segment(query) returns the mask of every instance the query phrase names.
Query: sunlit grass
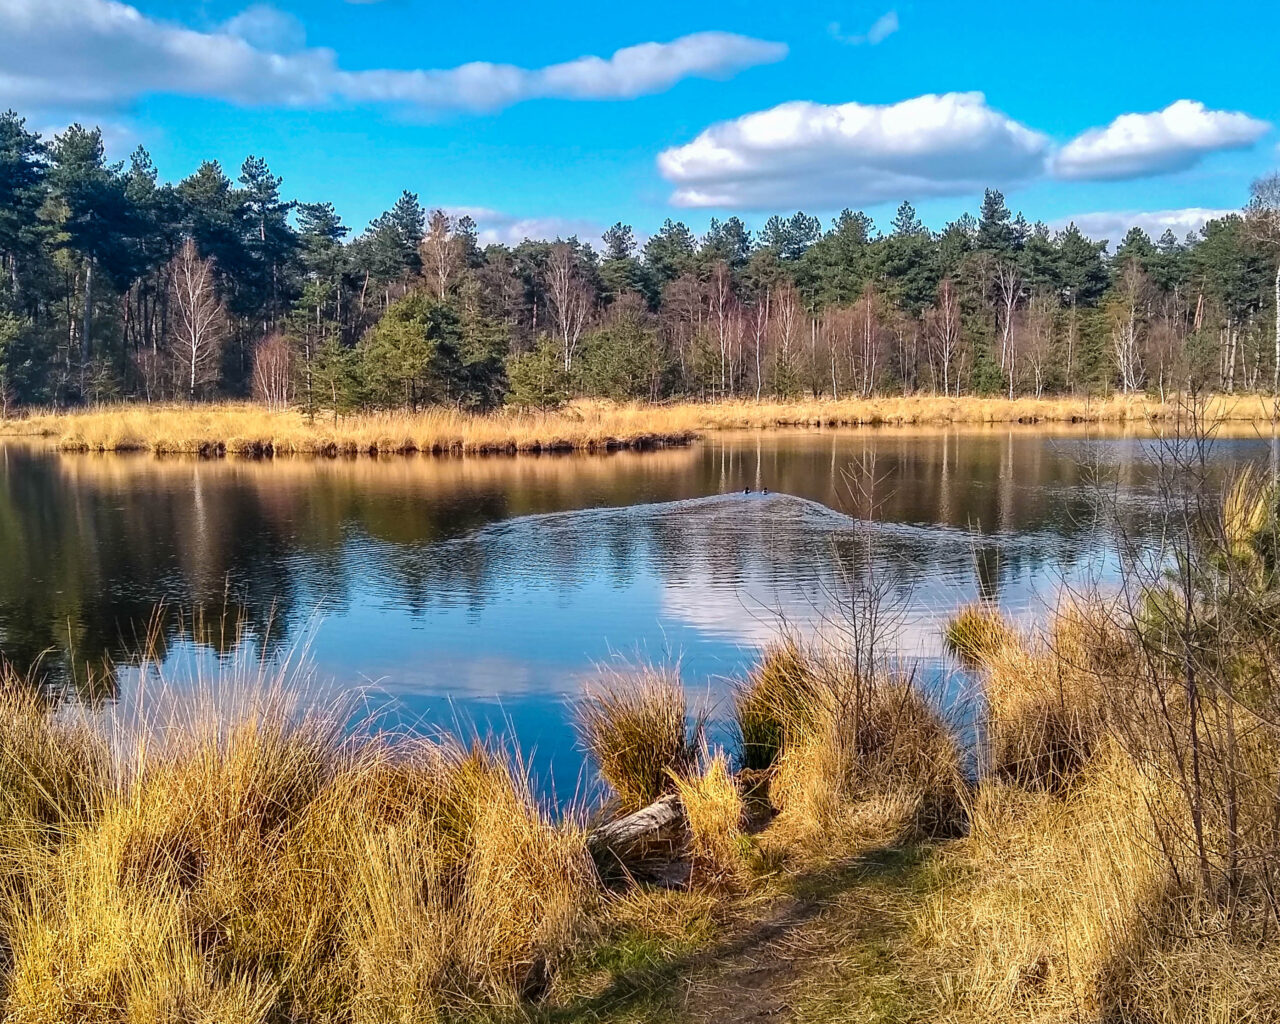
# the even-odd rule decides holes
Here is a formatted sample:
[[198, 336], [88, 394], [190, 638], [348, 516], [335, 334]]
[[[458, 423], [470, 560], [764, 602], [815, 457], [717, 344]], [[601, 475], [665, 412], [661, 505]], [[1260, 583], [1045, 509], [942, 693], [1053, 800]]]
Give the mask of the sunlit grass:
[[635, 810], [655, 801], [661, 794], [675, 790], [676, 781], [690, 772], [697, 760], [698, 727], [689, 723], [685, 692], [677, 674], [647, 667], [633, 671], [607, 672], [592, 682], [578, 702], [575, 724], [580, 743], [626, 810]]
[[250, 666], [187, 686], [158, 682], [153, 708], [131, 713], [49, 712], [18, 691], [6, 692], [0, 731], [6, 754], [0, 809], [0, 928], [6, 947], [4, 1019], [37, 1022], [341, 1020], [355, 1022], [422, 1020], [516, 1005], [548, 984], [595, 895], [594, 873], [579, 829], [546, 818], [517, 767], [494, 752], [441, 743], [350, 734], [340, 708], [302, 710], [307, 679]]
[[[0, 423], [0, 433], [54, 438], [65, 451], [142, 451], [209, 456], [333, 455], [506, 453], [639, 448], [688, 443], [696, 435], [714, 430], [896, 425], [1101, 423], [1141, 425], [1177, 417], [1178, 409], [1140, 396], [1018, 399], [918, 395], [863, 399], [693, 403], [658, 405], [581, 400], [551, 413], [529, 413], [506, 409], [490, 414], [472, 414], [445, 407], [336, 417], [324, 413], [311, 418], [296, 410], [274, 412], [250, 403], [183, 405], [128, 404], [65, 412], [39, 412]], [[1271, 422], [1275, 405], [1261, 396], [1221, 396], [1209, 400], [1206, 415], [1211, 422]]]

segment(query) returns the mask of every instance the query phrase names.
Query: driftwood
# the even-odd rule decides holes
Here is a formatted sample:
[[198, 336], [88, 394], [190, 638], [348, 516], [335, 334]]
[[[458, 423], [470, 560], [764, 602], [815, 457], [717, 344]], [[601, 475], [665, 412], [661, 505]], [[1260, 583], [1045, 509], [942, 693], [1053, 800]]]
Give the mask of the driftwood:
[[589, 834], [587, 842], [601, 876], [607, 880], [633, 879], [678, 885], [686, 880], [689, 871], [688, 850], [688, 824], [682, 803], [677, 795], [670, 794], [639, 810], [601, 825]]

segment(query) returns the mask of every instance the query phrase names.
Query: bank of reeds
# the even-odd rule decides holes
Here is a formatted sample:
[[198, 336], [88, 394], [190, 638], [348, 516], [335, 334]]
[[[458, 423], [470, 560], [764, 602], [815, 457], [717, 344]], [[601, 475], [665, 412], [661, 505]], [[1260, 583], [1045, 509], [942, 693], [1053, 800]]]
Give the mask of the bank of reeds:
[[[498, 454], [638, 449], [687, 444], [700, 434], [714, 430], [813, 427], [1083, 423], [1143, 425], [1177, 419], [1178, 407], [1141, 397], [1016, 399], [915, 395], [864, 399], [689, 403], [658, 405], [578, 401], [554, 412], [534, 413], [505, 409], [489, 414], [473, 414], [446, 408], [309, 418], [297, 410], [274, 412], [250, 403], [179, 405], [121, 405], [66, 412], [39, 412], [0, 423], [0, 434], [51, 437], [65, 451], [96, 452], [136, 451], [216, 457], [227, 455], [262, 457], [295, 455]], [[1206, 414], [1218, 422], [1272, 422], [1275, 404], [1260, 396], [1221, 396], [1208, 401]]]
[[808, 845], [838, 846], [878, 817], [878, 827], [896, 830], [899, 840], [951, 834], [962, 826], [965, 783], [959, 740], [935, 701], [913, 678], [882, 668], [860, 672], [840, 650], [818, 642], [808, 645], [791, 637], [766, 650], [757, 669], [739, 686], [734, 702], [743, 765], [756, 780], [763, 779], [769, 802], [778, 812], [770, 838], [796, 850]]

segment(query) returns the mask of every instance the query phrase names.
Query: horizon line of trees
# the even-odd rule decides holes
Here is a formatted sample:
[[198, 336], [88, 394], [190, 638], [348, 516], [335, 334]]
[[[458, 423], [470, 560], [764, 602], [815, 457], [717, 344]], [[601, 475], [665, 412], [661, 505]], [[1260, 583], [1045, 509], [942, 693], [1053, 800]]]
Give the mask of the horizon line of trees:
[[804, 213], [772, 218], [755, 234], [737, 217], [713, 221], [703, 236], [670, 219], [641, 246], [630, 226], [618, 222], [604, 234], [600, 251], [576, 238], [480, 246], [475, 222], [425, 208], [410, 191], [354, 238], [331, 203], [287, 201], [264, 159], [247, 157], [234, 181], [215, 160], [175, 184], [164, 183], [142, 147], [124, 164], [106, 161], [101, 131], [75, 125], [46, 142], [13, 110], [0, 115], [0, 415], [24, 405], [65, 406], [125, 398], [160, 400], [255, 396], [271, 406], [335, 411], [445, 403], [482, 410], [507, 402], [546, 409], [577, 395], [628, 399], [843, 396], [926, 391], [949, 395], [1171, 390], [1186, 387], [1280, 391], [1280, 173], [1260, 179], [1240, 213], [1217, 219], [1185, 238], [1130, 229], [1113, 251], [1071, 225], [1057, 232], [1011, 212], [1000, 192], [987, 189], [979, 210], [932, 232], [905, 201], [883, 233], [865, 213], [845, 210], [827, 227]]

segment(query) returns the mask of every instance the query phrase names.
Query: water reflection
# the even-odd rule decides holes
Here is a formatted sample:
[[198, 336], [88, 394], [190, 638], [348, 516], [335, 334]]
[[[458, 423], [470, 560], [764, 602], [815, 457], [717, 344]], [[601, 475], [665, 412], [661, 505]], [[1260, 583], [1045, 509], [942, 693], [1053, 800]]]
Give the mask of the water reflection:
[[[527, 741], [564, 748], [564, 700], [593, 664], [620, 655], [679, 660], [690, 684], [715, 692], [786, 619], [819, 622], [843, 592], [861, 535], [872, 545], [874, 570], [910, 605], [901, 640], [903, 654], [937, 665], [939, 618], [980, 593], [1030, 615], [1060, 588], [1109, 571], [1109, 520], [1097, 516], [1099, 487], [1118, 495], [1125, 531], [1140, 535], [1153, 514], [1151, 441], [1137, 437], [1002, 428], [988, 431], [885, 430], [719, 436], [691, 449], [606, 456], [254, 462], [163, 460], [142, 456], [66, 456], [25, 445], [0, 446], [0, 652], [22, 667], [43, 660], [47, 674], [81, 689], [128, 686], [150, 629], [165, 647], [191, 641], [193, 621], [213, 625], [193, 639], [216, 649], [240, 634], [259, 647], [295, 643], [305, 632], [321, 673], [344, 685], [374, 684], [399, 699], [403, 715], [437, 722], [459, 716], [506, 717]], [[1274, 438], [1219, 441], [1220, 462], [1277, 456]], [[869, 535], [857, 525], [871, 510], [881, 525]]]

